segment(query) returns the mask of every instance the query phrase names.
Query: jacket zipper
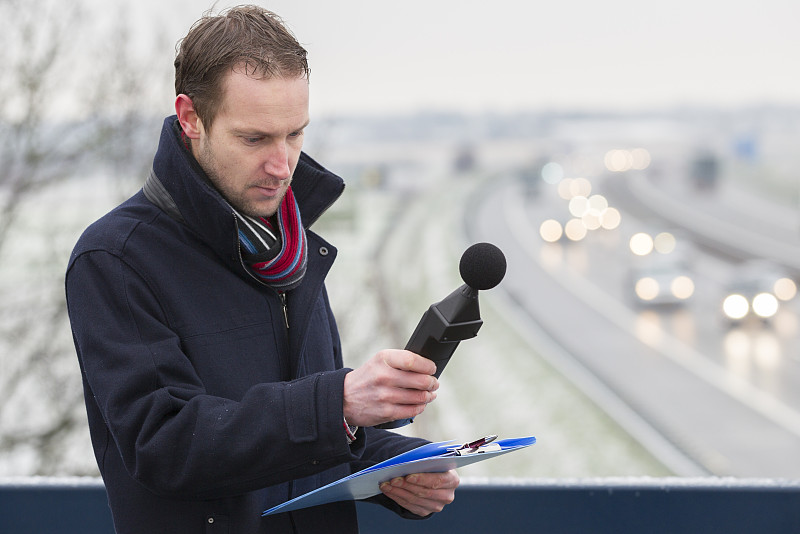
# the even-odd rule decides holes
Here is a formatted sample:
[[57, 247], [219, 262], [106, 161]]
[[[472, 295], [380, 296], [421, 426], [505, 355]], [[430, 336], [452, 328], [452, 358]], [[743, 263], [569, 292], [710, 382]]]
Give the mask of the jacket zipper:
[[285, 292], [279, 291], [278, 294], [282, 304], [283, 313], [285, 322], [285, 326], [288, 331], [289, 327], [289, 323], [288, 312], [287, 300]]

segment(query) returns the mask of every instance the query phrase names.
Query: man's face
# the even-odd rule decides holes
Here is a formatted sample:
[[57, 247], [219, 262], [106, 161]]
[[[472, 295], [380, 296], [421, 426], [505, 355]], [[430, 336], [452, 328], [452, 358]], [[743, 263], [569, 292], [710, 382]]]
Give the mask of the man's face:
[[216, 187], [234, 208], [248, 215], [268, 217], [276, 213], [290, 183], [301, 152], [304, 129], [309, 121], [309, 91], [307, 78], [288, 78], [254, 79], [235, 69], [227, 77], [223, 84], [223, 100], [210, 130], [205, 130], [201, 124], [199, 138], [192, 142], [193, 154]]

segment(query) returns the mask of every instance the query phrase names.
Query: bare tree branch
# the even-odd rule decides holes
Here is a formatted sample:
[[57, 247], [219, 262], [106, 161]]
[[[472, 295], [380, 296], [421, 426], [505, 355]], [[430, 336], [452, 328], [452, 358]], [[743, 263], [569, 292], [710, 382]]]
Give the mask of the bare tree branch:
[[[125, 177], [136, 177], [136, 185], [117, 186], [121, 195], [137, 187], [152, 157], [152, 135], [141, 135], [155, 121], [156, 132], [161, 120], [147, 113], [170, 71], [171, 60], [162, 54], [171, 50], [162, 37], [151, 41], [152, 50], [132, 50], [130, 19], [121, 7], [112, 26], [93, 24], [95, 14], [74, 2], [0, 0], [0, 123], [0, 369], [0, 389], [5, 395], [0, 407], [0, 474], [84, 474], [92, 470], [79, 370], [72, 343], [64, 301], [63, 273], [75, 236], [75, 224], [85, 225], [87, 221], [59, 220], [51, 215], [51, 204], [69, 184], [90, 174], [108, 174], [109, 184], [125, 182]], [[89, 462], [76, 463], [65, 443], [84, 440]], [[24, 467], [12, 465], [16, 458], [25, 458]], [[154, 70], [147, 62], [165, 65], [163, 70]], [[162, 60], [153, 62], [155, 50], [161, 50]], [[103, 44], [92, 47], [89, 37]]]

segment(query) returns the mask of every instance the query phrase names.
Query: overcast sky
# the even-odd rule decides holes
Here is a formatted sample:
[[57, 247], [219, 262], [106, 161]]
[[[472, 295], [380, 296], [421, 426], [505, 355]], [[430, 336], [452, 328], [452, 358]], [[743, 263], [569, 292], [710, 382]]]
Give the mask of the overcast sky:
[[[312, 111], [316, 113], [391, 112], [444, 109], [470, 111], [530, 109], [647, 109], [687, 105], [735, 106], [770, 103], [800, 105], [800, 0], [765, 0], [742, 2], [715, 0], [554, 0], [546, 2], [526, 0], [404, 0], [398, 3], [379, 0], [277, 0], [257, 3], [280, 14], [308, 50], [312, 71]], [[141, 2], [137, 16], [168, 18], [171, 41], [176, 41], [212, 2], [185, 1], [179, 2]], [[218, 1], [215, 10], [242, 2]]]

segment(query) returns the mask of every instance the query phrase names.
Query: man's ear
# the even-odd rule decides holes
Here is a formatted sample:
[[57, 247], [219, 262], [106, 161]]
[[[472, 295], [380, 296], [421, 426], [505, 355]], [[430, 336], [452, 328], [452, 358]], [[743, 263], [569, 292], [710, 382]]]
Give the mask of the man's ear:
[[192, 100], [186, 94], [179, 94], [176, 98], [175, 105], [176, 113], [182, 129], [185, 135], [191, 139], [198, 139], [203, 128], [202, 123], [195, 110]]

